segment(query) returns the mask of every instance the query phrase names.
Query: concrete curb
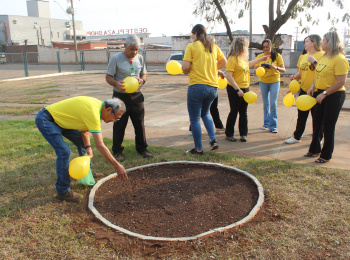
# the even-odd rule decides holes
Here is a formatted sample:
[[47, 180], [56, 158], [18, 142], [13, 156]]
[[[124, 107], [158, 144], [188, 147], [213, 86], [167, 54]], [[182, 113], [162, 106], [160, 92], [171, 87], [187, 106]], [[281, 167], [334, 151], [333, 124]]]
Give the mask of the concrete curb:
[[103, 223], [109, 227], [130, 236], [145, 240], [158, 241], [164, 241], [168, 242], [177, 241], [184, 241], [201, 239], [206, 238], [233, 228], [238, 227], [249, 221], [257, 214], [261, 207], [264, 201], [264, 195], [263, 188], [260, 182], [254, 176], [247, 172], [241, 170], [234, 167], [228, 166], [222, 164], [214, 163], [203, 162], [185, 161], [174, 161], [170, 162], [155, 163], [127, 169], [127, 172], [129, 172], [147, 167], [151, 167], [160, 165], [171, 164], [183, 163], [190, 164], [198, 164], [207, 165], [226, 168], [231, 169], [244, 175], [251, 179], [256, 185], [258, 190], [258, 199], [256, 204], [247, 216], [241, 220], [225, 227], [221, 227], [213, 229], [195, 236], [187, 237], [178, 237], [174, 238], [166, 237], [161, 237], [147, 236], [130, 231], [118, 226], [113, 224], [102, 216], [93, 205], [94, 197], [96, 192], [101, 185], [105, 182], [113, 178], [117, 178], [117, 173], [112, 174], [98, 181], [94, 186], [89, 194], [88, 207], [95, 217]]

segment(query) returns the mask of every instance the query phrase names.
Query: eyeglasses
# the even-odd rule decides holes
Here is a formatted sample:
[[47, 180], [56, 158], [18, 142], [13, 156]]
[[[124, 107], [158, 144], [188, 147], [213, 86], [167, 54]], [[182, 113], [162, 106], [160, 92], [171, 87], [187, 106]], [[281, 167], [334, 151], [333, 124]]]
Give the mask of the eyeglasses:
[[118, 118], [112, 111], [113, 117], [114, 115], [114, 120], [115, 122], [120, 120], [120, 118]]
[[265, 45], [261, 46], [264, 48], [262, 49], [270, 48], [270, 46], [268, 45], [263, 46]]

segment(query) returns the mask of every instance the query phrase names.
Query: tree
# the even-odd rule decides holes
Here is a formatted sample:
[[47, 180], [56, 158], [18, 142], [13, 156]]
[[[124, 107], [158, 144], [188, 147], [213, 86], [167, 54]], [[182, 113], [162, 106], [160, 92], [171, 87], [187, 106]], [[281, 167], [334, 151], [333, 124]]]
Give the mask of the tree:
[[[278, 30], [290, 19], [297, 19], [298, 15], [302, 13], [306, 13], [306, 19], [308, 23], [312, 23], [313, 25], [317, 25], [318, 21], [312, 19], [312, 14], [306, 12], [325, 6], [325, 0], [276, 0], [276, 6], [275, 4], [275, 0], [269, 0], [269, 4], [268, 8], [269, 12], [269, 21], [268, 25], [264, 24], [262, 25], [266, 36], [264, 37], [272, 40], [276, 47], [280, 46], [282, 42], [280, 38], [277, 34]], [[194, 14], [203, 16], [209, 22], [224, 22], [227, 30], [227, 33], [231, 41], [233, 40], [230, 25], [233, 22], [227, 18], [223, 9], [225, 7], [235, 5], [240, 7], [238, 14], [238, 18], [242, 18], [245, 12], [249, 9], [251, 1], [249, 0], [198, 0], [196, 9], [195, 9]], [[339, 18], [332, 17], [329, 12], [327, 20], [330, 20], [334, 30], [334, 25], [339, 22]], [[343, 0], [327, 0], [333, 2], [338, 8], [343, 9]], [[350, 14], [346, 13], [342, 18], [342, 21], [350, 24]], [[250, 42], [250, 47], [261, 49], [261, 43], [251, 43]], [[299, 19], [299, 25], [302, 26], [303, 20]], [[307, 26], [302, 31], [307, 31]]]

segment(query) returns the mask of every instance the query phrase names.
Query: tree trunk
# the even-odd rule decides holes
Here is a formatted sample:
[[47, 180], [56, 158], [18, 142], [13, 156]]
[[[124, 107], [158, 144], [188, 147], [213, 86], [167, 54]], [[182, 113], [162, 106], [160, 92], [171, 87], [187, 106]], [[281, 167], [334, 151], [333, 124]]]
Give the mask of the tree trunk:
[[227, 34], [230, 40], [231, 43], [233, 40], [232, 31], [231, 31], [229, 23], [225, 14], [219, 2], [219, 0], [214, 0], [214, 2], [219, 12], [221, 17], [223, 20], [225, 24], [225, 26], [227, 30]]

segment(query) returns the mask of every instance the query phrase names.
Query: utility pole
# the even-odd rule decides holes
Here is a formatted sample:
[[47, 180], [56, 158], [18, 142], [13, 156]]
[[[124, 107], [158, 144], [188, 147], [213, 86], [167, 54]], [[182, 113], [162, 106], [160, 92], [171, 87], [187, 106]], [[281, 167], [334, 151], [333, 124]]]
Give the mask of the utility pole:
[[[252, 40], [252, 0], [249, 0], [249, 9], [250, 7], [249, 14], [249, 44], [251, 44]], [[252, 54], [252, 50], [250, 47], [250, 55], [249, 60], [252, 60], [253, 59]]]
[[71, 6], [71, 11], [70, 9], [72, 16], [73, 29], [74, 39], [75, 55], [75, 60], [77, 64], [78, 62], [77, 46], [76, 35], [75, 21], [74, 14], [75, 16], [74, 11], [73, 0], [70, 0]]

